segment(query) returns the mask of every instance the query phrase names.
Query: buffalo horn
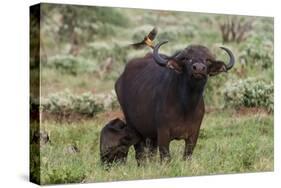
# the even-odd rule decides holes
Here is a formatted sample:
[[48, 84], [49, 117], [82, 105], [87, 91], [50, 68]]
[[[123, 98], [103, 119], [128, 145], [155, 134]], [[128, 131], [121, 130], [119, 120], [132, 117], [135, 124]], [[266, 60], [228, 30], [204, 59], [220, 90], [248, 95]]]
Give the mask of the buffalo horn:
[[234, 66], [235, 60], [233, 53], [231, 52], [232, 51], [225, 47], [219, 47], [222, 49], [226, 52], [229, 56], [230, 57], [229, 62], [226, 66], [227, 71], [228, 70], [232, 68]]
[[159, 64], [161, 66], [166, 66], [169, 60], [167, 59], [162, 58], [159, 54], [159, 52], [158, 52], [160, 47], [164, 44], [168, 42], [169, 41], [165, 41], [158, 43], [154, 48], [153, 53], [153, 57], [157, 64]]

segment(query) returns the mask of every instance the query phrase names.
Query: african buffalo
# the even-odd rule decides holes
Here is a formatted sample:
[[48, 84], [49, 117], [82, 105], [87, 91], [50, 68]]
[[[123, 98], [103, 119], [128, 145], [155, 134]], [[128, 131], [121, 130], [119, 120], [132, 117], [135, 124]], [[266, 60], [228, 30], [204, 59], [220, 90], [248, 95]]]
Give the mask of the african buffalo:
[[112, 120], [108, 123], [105, 126], [101, 131], [100, 138], [100, 154], [101, 162], [104, 164], [110, 164], [113, 162], [125, 162], [127, 157], [129, 147], [139, 141], [139, 137], [135, 131], [130, 127], [127, 126], [126, 123], [121, 120], [117, 118], [113, 120]]
[[229, 61], [226, 65], [223, 61], [217, 60], [207, 47], [200, 45], [191, 45], [171, 56], [163, 55], [158, 53], [160, 47], [168, 41], [157, 44], [153, 49], [153, 53], [142, 58], [137, 58], [130, 61], [126, 66], [124, 71], [115, 84], [115, 90], [126, 120], [127, 126], [137, 131], [140, 136], [140, 141], [134, 145], [137, 161], [140, 162], [143, 157], [145, 143], [147, 139], [151, 140], [150, 149], [152, 153], [157, 153], [157, 145], [159, 148], [161, 161], [164, 159], [170, 159], [169, 146], [171, 140], [178, 139], [185, 139], [184, 159], [190, 158], [196, 144], [201, 124], [205, 111], [203, 96], [204, 89], [209, 76], [213, 76], [222, 72], [226, 72], [233, 67], [235, 61], [232, 52], [224, 47], [220, 47], [229, 55]]

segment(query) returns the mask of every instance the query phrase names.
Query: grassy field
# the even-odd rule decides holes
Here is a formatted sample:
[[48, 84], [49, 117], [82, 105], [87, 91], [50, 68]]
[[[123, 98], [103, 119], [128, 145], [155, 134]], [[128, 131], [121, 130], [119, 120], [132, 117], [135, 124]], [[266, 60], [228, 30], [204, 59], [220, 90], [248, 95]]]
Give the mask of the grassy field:
[[[49, 133], [51, 142], [41, 146], [41, 183], [45, 184], [75, 182], [94, 182], [124, 180], [144, 179], [170, 177], [203, 175], [233, 173], [271, 171], [273, 170], [273, 118], [263, 111], [257, 112], [238, 113], [233, 111], [228, 111], [224, 112], [210, 112], [205, 116], [197, 145], [195, 149], [192, 161], [182, 161], [182, 155], [184, 146], [184, 142], [174, 140], [171, 144], [171, 151], [172, 159], [171, 163], [160, 165], [158, 155], [156, 160], [147, 162], [144, 166], [138, 167], [134, 158], [134, 151], [131, 147], [128, 157], [127, 165], [115, 165], [108, 171], [100, 164], [99, 155], [99, 133], [104, 124], [109, 120], [107, 115], [101, 114], [95, 119], [82, 122], [66, 123], [59, 123], [47, 121], [42, 124], [42, 129]], [[70, 149], [73, 145], [79, 149], [75, 153]]]
[[[39, 124], [35, 123], [31, 125], [31, 175], [42, 184], [69, 183], [74, 182], [93, 182], [201, 175], [250, 172], [272, 171], [274, 167], [273, 128], [273, 113], [274, 109], [273, 94], [274, 86], [273, 82], [274, 64], [273, 56], [274, 46], [274, 26], [272, 18], [239, 16], [147, 10], [56, 5], [45, 4], [41, 6], [40, 38], [40, 104], [35, 92], [38, 86], [38, 77], [31, 81], [31, 106], [39, 106], [43, 116], [40, 131], [49, 135], [50, 142], [38, 146], [38, 142], [33, 141], [36, 129], [38, 133]], [[99, 152], [99, 137], [100, 131], [105, 124], [120, 114], [117, 100], [113, 91], [115, 82], [130, 59], [143, 56], [152, 50], [148, 48], [137, 50], [128, 48], [129, 44], [140, 41], [154, 26], [158, 26], [158, 34], [154, 42], [169, 40], [169, 43], [161, 48], [161, 52], [169, 55], [184, 48], [190, 44], [199, 44], [207, 46], [216, 56], [218, 60], [228, 61], [226, 55], [218, 46], [226, 46], [235, 54], [236, 64], [227, 74], [223, 73], [208, 80], [204, 95], [207, 110], [192, 161], [182, 161], [184, 142], [174, 140], [171, 144], [172, 161], [168, 164], [160, 164], [159, 159], [148, 161], [146, 165], [137, 167], [133, 148], [130, 149], [126, 165], [114, 165], [110, 170], [106, 170], [100, 165]], [[244, 29], [245, 23], [250, 23], [250, 27], [245, 33], [243, 40], [237, 41], [230, 36], [228, 40], [223, 40], [222, 28], [232, 21], [235, 28], [230, 33], [238, 37]], [[39, 41], [31, 37], [31, 49], [37, 53]], [[37, 71], [35, 67], [36, 59], [31, 57], [31, 72]], [[35, 27], [31, 27], [31, 31], [36, 33]]]

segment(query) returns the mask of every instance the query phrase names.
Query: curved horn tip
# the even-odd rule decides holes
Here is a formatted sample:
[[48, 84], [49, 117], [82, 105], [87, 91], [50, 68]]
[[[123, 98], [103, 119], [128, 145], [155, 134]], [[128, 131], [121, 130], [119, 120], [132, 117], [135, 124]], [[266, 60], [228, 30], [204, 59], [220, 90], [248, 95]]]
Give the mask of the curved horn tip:
[[225, 50], [229, 50], [229, 49], [223, 46], [220, 46], [221, 49]]
[[159, 48], [164, 44], [168, 42], [169, 41], [162, 41], [164, 42], [159, 42], [154, 48], [153, 53], [153, 57], [157, 64], [159, 64], [161, 66], [166, 66], [166, 65], [168, 61], [168, 60], [162, 58], [158, 53]]
[[230, 58], [229, 62], [226, 66], [227, 70], [231, 69], [234, 65], [235, 61], [234, 55], [233, 54], [230, 49], [227, 48], [223, 46], [220, 46], [220, 48], [224, 50], [229, 56]]
[[160, 46], [164, 44], [168, 43], [168, 40], [164, 41], [163, 41], [157, 44]]

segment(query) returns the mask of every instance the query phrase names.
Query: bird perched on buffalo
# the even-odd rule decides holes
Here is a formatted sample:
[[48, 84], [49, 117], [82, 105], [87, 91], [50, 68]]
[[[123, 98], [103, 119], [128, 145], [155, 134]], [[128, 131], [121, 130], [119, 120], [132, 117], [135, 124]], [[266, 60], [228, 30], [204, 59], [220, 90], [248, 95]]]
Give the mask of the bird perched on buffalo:
[[152, 48], [152, 49], [154, 48], [153, 41], [156, 37], [157, 33], [157, 29], [158, 28], [154, 27], [147, 36], [145, 36], [143, 40], [140, 42], [129, 45], [131, 46], [135, 49], [141, 49], [145, 47], [146, 46], [148, 46]]

